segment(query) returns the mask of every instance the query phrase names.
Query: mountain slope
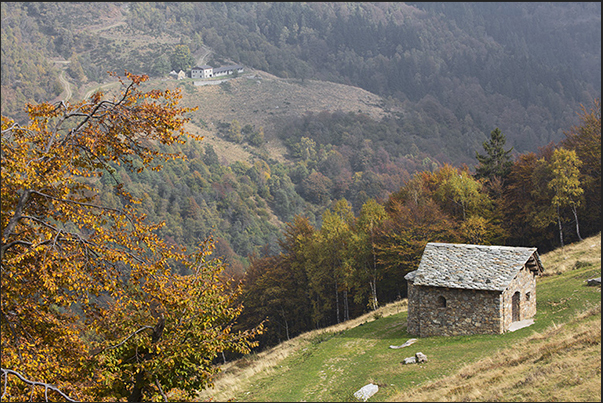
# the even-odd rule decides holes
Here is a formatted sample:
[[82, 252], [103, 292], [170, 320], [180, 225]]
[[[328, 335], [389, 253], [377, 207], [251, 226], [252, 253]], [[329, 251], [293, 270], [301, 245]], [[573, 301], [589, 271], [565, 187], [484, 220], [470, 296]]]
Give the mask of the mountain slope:
[[[217, 142], [216, 127], [220, 122], [230, 123], [234, 120], [240, 121], [241, 125], [250, 124], [257, 128], [264, 127], [270, 157], [283, 161], [285, 152], [275, 134], [279, 125], [291, 118], [300, 116], [307, 112], [317, 113], [325, 111], [361, 112], [377, 120], [391, 112], [381, 97], [360, 88], [341, 84], [311, 80], [290, 80], [282, 79], [261, 71], [247, 69], [240, 77], [231, 79], [224, 83], [217, 85], [194, 86], [196, 80], [188, 79], [178, 83], [168, 82], [167, 86], [184, 86], [182, 106], [197, 106], [200, 110], [193, 114], [192, 124], [198, 127], [198, 133], [207, 136], [208, 143]], [[227, 161], [233, 162], [238, 158], [248, 159], [250, 155], [242, 155], [232, 158], [223, 145], [218, 147], [220, 155], [224, 155]], [[230, 150], [244, 148], [231, 143]], [[152, 85], [166, 85], [166, 82], [156, 82]]]
[[[224, 365], [222, 373], [218, 375], [215, 388], [206, 390], [198, 396], [202, 399], [249, 401], [354, 401], [353, 393], [370, 382], [378, 384], [381, 389], [370, 401], [462, 401], [467, 399], [482, 401], [549, 401], [558, 399], [572, 401], [600, 401], [601, 325], [600, 287], [587, 287], [586, 280], [601, 275], [601, 234], [540, 256], [546, 271], [538, 280], [538, 310], [534, 325], [501, 335], [489, 335], [423, 338], [406, 348], [390, 350], [389, 345], [400, 345], [412, 337], [406, 333], [406, 317], [405, 300], [391, 304], [375, 312], [330, 328], [309, 332], [266, 351]], [[427, 355], [429, 362], [419, 365], [402, 365], [400, 361], [420, 351]]]

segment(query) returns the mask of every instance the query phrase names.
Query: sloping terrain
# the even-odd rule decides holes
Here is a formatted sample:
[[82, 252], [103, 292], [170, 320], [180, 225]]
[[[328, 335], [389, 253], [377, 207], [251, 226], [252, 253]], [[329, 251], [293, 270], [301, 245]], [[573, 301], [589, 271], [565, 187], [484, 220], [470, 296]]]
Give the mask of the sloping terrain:
[[[421, 338], [407, 348], [389, 349], [389, 345], [400, 345], [412, 337], [406, 331], [406, 300], [383, 307], [377, 311], [336, 326], [306, 333], [266, 351], [226, 364], [217, 378], [215, 388], [203, 391], [199, 396], [201, 400], [268, 401], [355, 401], [354, 392], [370, 382], [379, 385], [379, 392], [369, 401], [600, 401], [601, 369], [601, 286], [586, 286], [586, 280], [601, 275], [601, 234], [540, 256], [546, 272], [538, 281], [538, 310], [534, 325], [500, 335], [488, 335]], [[401, 360], [414, 355], [418, 351], [428, 356], [428, 362], [417, 365], [402, 365]]]
[[198, 107], [198, 111], [192, 113], [191, 130], [205, 136], [208, 143], [214, 146], [216, 152], [230, 163], [237, 160], [249, 160], [248, 145], [237, 145], [231, 142], [225, 142], [216, 136], [216, 127], [220, 122], [227, 123], [237, 120], [242, 126], [248, 124], [264, 129], [267, 143], [266, 147], [271, 157], [282, 161], [285, 149], [274, 134], [277, 124], [293, 116], [299, 116], [307, 112], [319, 113], [325, 111], [361, 112], [373, 118], [378, 119], [392, 112], [381, 97], [357, 87], [323, 81], [282, 79], [258, 70], [247, 69], [239, 77], [214, 85], [194, 85], [201, 80], [188, 79], [177, 81], [152, 80], [148, 85], [153, 87], [172, 88], [181, 87], [183, 96], [181, 106]]

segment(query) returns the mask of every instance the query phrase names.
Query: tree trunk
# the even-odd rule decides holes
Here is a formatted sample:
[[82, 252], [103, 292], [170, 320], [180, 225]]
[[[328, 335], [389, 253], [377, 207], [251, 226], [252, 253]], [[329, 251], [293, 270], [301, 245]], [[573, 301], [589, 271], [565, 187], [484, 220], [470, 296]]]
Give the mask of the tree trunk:
[[284, 322], [285, 326], [287, 340], [290, 340], [290, 338], [288, 324], [284, 310], [281, 305], [280, 310], [282, 312], [280, 312]]
[[579, 240], [582, 241], [583, 239], [581, 236], [579, 228], [579, 224], [578, 219], [576, 207], [573, 205], [572, 204], [571, 208], [575, 218], [576, 228], [577, 235]]
[[563, 250], [564, 245], [563, 240], [563, 236], [561, 220], [560, 219], [559, 206], [557, 206], [557, 214], [559, 230], [561, 247]]
[[371, 285], [372, 298], [373, 300], [372, 302], [373, 310], [376, 310], [378, 307], [378, 303], [376, 287], [377, 275], [377, 270], [376, 255], [374, 243], [374, 237], [372, 229], [371, 230], [371, 243], [373, 259], [373, 279]]
[[[145, 381], [145, 371], [143, 370], [136, 374], [134, 386], [131, 393], [128, 397], [128, 402], [142, 402], [143, 396], [143, 392], [149, 381]], [[152, 344], [157, 343], [161, 339], [165, 324], [165, 321], [163, 317], [161, 317], [152, 332]], [[142, 360], [149, 358], [145, 357], [146, 353], [143, 353]]]
[[343, 292], [343, 294], [344, 302], [343, 300], [344, 306], [344, 321], [346, 321], [350, 319], [349, 316], [349, 312], [348, 295], [347, 290], [346, 288]]
[[372, 310], [376, 310], [378, 307], [378, 303], [376, 291], [376, 280], [375, 276], [374, 276], [372, 281], [369, 281], [369, 285], [371, 290], [371, 306]]
[[339, 307], [338, 288], [338, 283], [336, 279], [335, 283], [335, 287], [336, 305], [336, 318], [338, 325], [340, 322], [340, 312]]
[[128, 398], [128, 402], [142, 402], [143, 395], [144, 381], [144, 371], [142, 371], [136, 374], [135, 383], [133, 390]]

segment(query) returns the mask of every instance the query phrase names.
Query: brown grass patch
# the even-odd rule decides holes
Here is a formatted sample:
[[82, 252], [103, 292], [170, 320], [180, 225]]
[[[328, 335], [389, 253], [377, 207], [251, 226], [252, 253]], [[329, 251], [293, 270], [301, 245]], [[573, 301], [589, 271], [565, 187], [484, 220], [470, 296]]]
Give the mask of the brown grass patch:
[[583, 312], [572, 323], [559, 326], [552, 326], [542, 334], [536, 334], [520, 342], [512, 349], [503, 350], [494, 355], [464, 367], [455, 374], [419, 386], [395, 395], [390, 401], [592, 401], [601, 400], [601, 321], [591, 320], [576, 326], [569, 325], [589, 317], [600, 315], [601, 309], [600, 305]]
[[[195, 86], [193, 90], [184, 90], [181, 105], [191, 107], [198, 106], [198, 111], [191, 114], [194, 124], [198, 125], [201, 120], [205, 123], [207, 132], [216, 133], [216, 123], [221, 122], [231, 123], [235, 119], [242, 125], [251, 124], [257, 129], [264, 127], [266, 143], [265, 147], [271, 157], [283, 162], [286, 150], [276, 135], [277, 126], [293, 116], [300, 116], [307, 112], [317, 113], [323, 111], [362, 112], [377, 119], [387, 114], [382, 98], [360, 88], [340, 84], [309, 80], [304, 81], [281, 79], [264, 72], [247, 68], [240, 77], [230, 79], [226, 87], [218, 85]], [[170, 87], [192, 85], [196, 80], [188, 79], [177, 82], [166, 82]], [[237, 145], [230, 143], [235, 148], [245, 149], [246, 145]], [[226, 153], [233, 153], [230, 148]]]
[[559, 248], [542, 256], [542, 261], [545, 268], [544, 277], [560, 274], [573, 269], [590, 265], [594, 268], [601, 268], [601, 232], [597, 235], [589, 238], [583, 242], [579, 242], [564, 246], [564, 248]]

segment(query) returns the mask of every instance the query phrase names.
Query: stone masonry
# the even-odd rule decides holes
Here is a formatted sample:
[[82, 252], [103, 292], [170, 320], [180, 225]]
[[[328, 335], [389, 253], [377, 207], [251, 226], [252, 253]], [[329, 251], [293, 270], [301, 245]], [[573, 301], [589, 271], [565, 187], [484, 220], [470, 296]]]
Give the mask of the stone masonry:
[[409, 308], [407, 329], [409, 333], [420, 337], [502, 333], [508, 330], [512, 322], [532, 318], [536, 312], [536, 277], [543, 269], [535, 248], [523, 248], [453, 244], [428, 243], [418, 270], [407, 274]]

